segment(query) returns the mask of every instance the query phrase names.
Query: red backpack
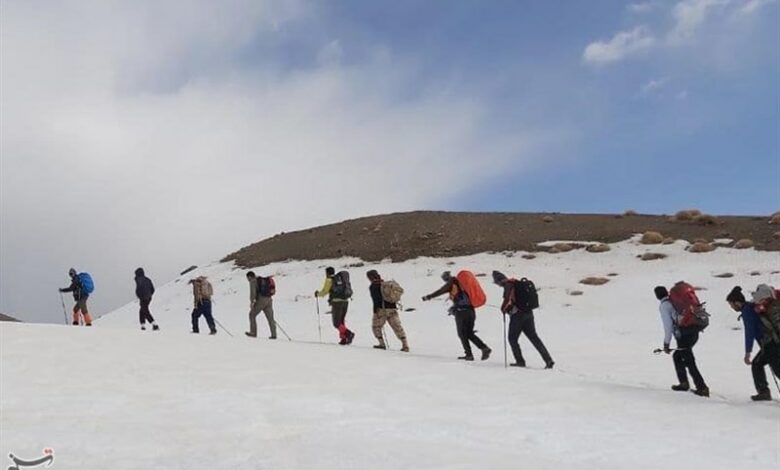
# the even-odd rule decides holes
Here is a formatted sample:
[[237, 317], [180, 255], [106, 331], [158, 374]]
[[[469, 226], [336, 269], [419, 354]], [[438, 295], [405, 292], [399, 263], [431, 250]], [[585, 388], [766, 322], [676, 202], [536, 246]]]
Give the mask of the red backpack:
[[709, 324], [709, 315], [706, 311], [702, 302], [698, 299], [695, 289], [688, 283], [681, 281], [674, 285], [669, 294], [669, 299], [678, 314], [677, 326], [681, 328], [697, 328], [703, 331]]
[[487, 299], [485, 294], [475, 275], [471, 271], [463, 270], [458, 273], [456, 277], [458, 284], [468, 297], [471, 305], [475, 309], [485, 305]]

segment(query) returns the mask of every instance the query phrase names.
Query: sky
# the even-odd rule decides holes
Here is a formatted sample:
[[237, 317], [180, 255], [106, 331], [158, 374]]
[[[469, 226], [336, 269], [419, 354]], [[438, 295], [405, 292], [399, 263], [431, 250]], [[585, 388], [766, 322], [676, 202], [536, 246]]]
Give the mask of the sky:
[[715, 214], [768, 214], [780, 209], [780, 7], [777, 0], [561, 1], [307, 1], [303, 0], [71, 1], [3, 0], [0, 13], [0, 311], [30, 321], [62, 322], [62, 308], [56, 288], [66, 286], [68, 268], [91, 272], [96, 282], [92, 313], [103, 314], [133, 299], [133, 270], [141, 265], [160, 284], [190, 265], [206, 263], [273, 234], [371, 214], [420, 209], [491, 211], [639, 212], [668, 213], [691, 206]]

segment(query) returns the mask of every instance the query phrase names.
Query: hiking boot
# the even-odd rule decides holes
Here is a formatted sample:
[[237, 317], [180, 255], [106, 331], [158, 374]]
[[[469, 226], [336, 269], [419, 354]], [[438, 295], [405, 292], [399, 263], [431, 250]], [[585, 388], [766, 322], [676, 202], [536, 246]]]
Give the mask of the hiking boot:
[[546, 370], [550, 370], [554, 368], [555, 362], [554, 361], [550, 361], [545, 364], [545, 368]]
[[347, 343], [347, 342], [346, 338], [341, 338], [338, 344], [341, 345], [346, 345]]
[[402, 352], [409, 352], [410, 350], [408, 346], [409, 345], [405, 345], [399, 350]]
[[522, 362], [516, 362], [509, 365], [512, 367], [524, 368], [526, 367], [526, 363], [524, 361]]
[[190, 332], [193, 334], [199, 334], [199, 331], [196, 331], [194, 330]]
[[490, 356], [492, 352], [492, 351], [489, 347], [485, 347], [482, 351], [481, 360], [483, 361], [487, 360]]
[[387, 349], [385, 345], [383, 344], [379, 344], [372, 347], [375, 349], [381, 350], [385, 350]]
[[255, 334], [250, 333], [252, 332], [245, 332], [245, 335], [248, 337], [252, 338], [256, 338], [258, 336]]
[[75, 326], [79, 326], [79, 322], [77, 321], [75, 321], [71, 323], [73, 324], [71, 325]]
[[211, 330], [209, 334], [210, 335], [215, 335], [217, 334], [217, 330]]
[[772, 399], [770, 390], [767, 389], [757, 393], [757, 394], [750, 397], [752, 401], [771, 401]]
[[152, 327], [152, 330], [155, 331], [159, 331], [159, 329], [160, 329], [158, 325], [154, 324]]
[[90, 323], [88, 323], [84, 326], [90, 327], [93, 325]]
[[674, 391], [680, 391], [684, 392], [689, 390], [690, 388], [688, 382], [684, 382], [677, 385], [674, 385], [670, 388]]
[[468, 354], [470, 355], [466, 355], [458, 357], [458, 360], [470, 361], [474, 361], [474, 359], [473, 355]]
[[710, 396], [710, 392], [708, 388], [700, 388], [702, 389], [697, 389], [693, 391], [694, 394], [701, 397], [708, 397]]
[[275, 336], [271, 336], [267, 339], [271, 340], [275, 340], [278, 338]]
[[146, 327], [143, 325], [141, 325], [141, 329], [142, 331], [146, 331]]
[[348, 329], [346, 339], [346, 343], [344, 343], [348, 345], [351, 344], [355, 336], [355, 333]]

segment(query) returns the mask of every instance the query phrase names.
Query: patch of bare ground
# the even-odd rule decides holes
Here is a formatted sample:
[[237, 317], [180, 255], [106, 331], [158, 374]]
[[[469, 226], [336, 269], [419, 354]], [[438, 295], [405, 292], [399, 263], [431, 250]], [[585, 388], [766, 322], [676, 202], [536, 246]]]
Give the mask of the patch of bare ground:
[[660, 253], [658, 253], [648, 252], [638, 256], [642, 261], [647, 261], [658, 260], [667, 258], [667, 255]]
[[582, 284], [592, 286], [600, 286], [605, 284], [611, 281], [607, 278], [601, 277], [587, 277], [579, 281]]

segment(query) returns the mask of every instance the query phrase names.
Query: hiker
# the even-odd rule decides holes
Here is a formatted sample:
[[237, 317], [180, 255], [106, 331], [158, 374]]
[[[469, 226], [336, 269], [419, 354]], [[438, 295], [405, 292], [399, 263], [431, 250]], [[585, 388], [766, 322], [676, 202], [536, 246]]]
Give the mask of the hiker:
[[142, 267], [135, 270], [136, 295], [140, 302], [139, 319], [141, 330], [146, 330], [145, 325], [147, 321], [152, 325], [153, 332], [159, 330], [159, 328], [151, 314], [149, 308], [155, 289], [151, 280], [147, 277]]
[[268, 323], [271, 335], [268, 339], [275, 340], [277, 337], [277, 330], [274, 318], [273, 301], [272, 297], [276, 291], [275, 282], [272, 277], [258, 277], [252, 270], [245, 274], [250, 285], [250, 310], [249, 315], [250, 331], [244, 333], [247, 337], [257, 338], [257, 323], [256, 319], [260, 312], [264, 313]]
[[[470, 343], [474, 343], [482, 352], [481, 360], [487, 360], [492, 351], [476, 334], [474, 329], [476, 317], [475, 307], [466, 292], [461, 286], [457, 277], [453, 277], [449, 271], [446, 271], [440, 276], [445, 283], [442, 287], [434, 292], [423, 297], [422, 301], [428, 301], [444, 294], [448, 294], [453, 304], [449, 311], [449, 315], [454, 315], [457, 329], [457, 333], [464, 349], [464, 355], [459, 357], [458, 360], [473, 361], [474, 359]], [[459, 275], [469, 272], [463, 270]], [[477, 282], [475, 277], [473, 282]]]
[[94, 291], [94, 284], [91, 277], [88, 273], [78, 273], [74, 268], [70, 268], [69, 273], [71, 283], [69, 287], [59, 289], [60, 293], [72, 292], [75, 303], [73, 310], [73, 316], [72, 325], [76, 326], [80, 325], [82, 318], [85, 326], [92, 326], [92, 318], [88, 311], [87, 302], [89, 295]]
[[192, 314], [192, 333], [199, 334], [199, 320], [200, 316], [204, 316], [210, 330], [210, 335], [215, 335], [217, 332], [214, 319], [212, 315], [212, 304], [211, 299], [213, 295], [213, 290], [212, 286], [205, 276], [200, 276], [188, 282], [193, 285], [194, 307]]
[[[771, 401], [772, 397], [765, 369], [768, 364], [775, 377], [780, 376], [780, 332], [770, 322], [764, 323], [758, 312], [760, 308], [757, 304], [762, 304], [771, 298], [772, 292], [760, 287], [753, 295], [755, 302], [747, 302], [740, 286], [735, 286], [725, 298], [733, 310], [739, 313], [744, 325], [745, 352], [744, 363], [751, 367], [754, 384], [757, 394], [750, 397], [754, 401]], [[758, 342], [761, 350], [751, 359], [754, 342]]]
[[509, 278], [499, 271], [493, 271], [492, 276], [495, 284], [503, 288], [503, 302], [501, 306], [501, 312], [505, 315], [509, 315], [508, 340], [516, 362], [511, 366], [518, 367], [526, 367], [526, 363], [523, 357], [519, 343], [519, 337], [523, 332], [541, 356], [545, 363], [545, 369], [552, 369], [555, 364], [544, 344], [536, 332], [533, 309], [538, 307], [538, 299], [535, 286], [532, 282], [524, 278], [520, 281]]
[[376, 270], [371, 270], [367, 272], [367, 277], [370, 282], [369, 290], [373, 303], [372, 331], [379, 344], [375, 345], [374, 348], [383, 350], [387, 349], [383, 334], [383, 330], [385, 323], [389, 324], [396, 336], [402, 343], [401, 352], [409, 352], [409, 348], [406, 335], [400, 320], [397, 304], [403, 291], [398, 284], [393, 281], [384, 282]]
[[348, 310], [349, 300], [352, 295], [352, 289], [350, 284], [348, 271], [341, 271], [336, 275], [334, 267], [326, 267], [326, 277], [323, 286], [319, 291], [315, 291], [315, 298], [328, 296], [328, 303], [331, 307], [332, 325], [339, 331], [340, 345], [347, 345], [351, 344], [355, 337], [355, 333], [348, 329], [345, 322], [345, 318]]
[[673, 335], [676, 339], [677, 347], [673, 354], [673, 361], [679, 384], [670, 387], [675, 391], [686, 391], [690, 390], [688, 375], [692, 376], [696, 389], [692, 392], [699, 396], [709, 397], [709, 389], [700, 373], [696, 364], [693, 348], [699, 337], [699, 328], [687, 326], [680, 326], [681, 317], [670, 299], [669, 291], [663, 286], [657, 286], [654, 290], [656, 298], [660, 301], [659, 310], [664, 330], [663, 351], [667, 354], [671, 354], [671, 340]]

